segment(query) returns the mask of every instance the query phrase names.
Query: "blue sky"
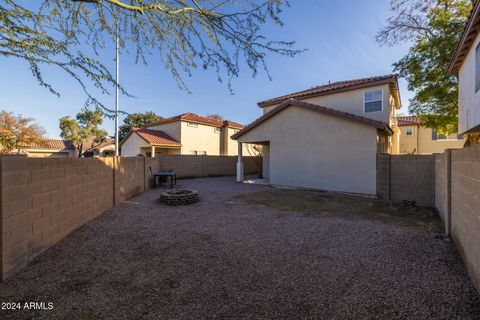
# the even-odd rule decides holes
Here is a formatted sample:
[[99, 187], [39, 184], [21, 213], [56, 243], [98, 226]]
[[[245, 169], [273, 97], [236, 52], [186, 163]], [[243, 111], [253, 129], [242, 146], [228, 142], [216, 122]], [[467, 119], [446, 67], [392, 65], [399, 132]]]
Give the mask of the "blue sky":
[[[382, 47], [375, 42], [375, 35], [390, 14], [388, 0], [294, 0], [282, 15], [285, 26], [281, 28], [267, 28], [264, 33], [273, 40], [296, 40], [296, 48], [307, 48], [306, 52], [292, 59], [271, 54], [267, 60], [272, 82], [262, 71], [253, 79], [249, 70], [243, 67], [239, 77], [233, 80], [233, 96], [225, 85], [218, 82], [214, 71], [196, 70], [191, 78], [185, 79], [192, 94], [179, 89], [175, 81], [164, 67], [158, 57], [150, 56], [148, 65], [136, 64], [134, 55], [121, 54], [121, 83], [135, 98], [121, 97], [121, 108], [128, 112], [142, 112], [151, 110], [166, 117], [186, 112], [192, 112], [202, 115], [213, 113], [220, 113], [227, 119], [242, 123], [250, 123], [262, 113], [256, 102], [284, 94], [335, 81], [392, 73], [392, 63], [400, 59], [408, 50], [408, 46]], [[46, 129], [48, 138], [59, 138], [58, 119], [66, 115], [75, 115], [83, 106], [86, 97], [77, 83], [60, 70], [44, 68], [44, 76], [61, 93], [60, 97], [54, 96], [36, 82], [23, 61], [1, 57], [0, 62], [0, 79], [2, 86], [0, 92], [0, 108], [34, 118]], [[113, 45], [102, 52], [101, 60], [114, 72]], [[401, 93], [404, 106], [402, 111], [406, 112], [411, 93], [407, 91], [405, 81], [400, 80]], [[103, 127], [112, 135], [114, 130], [113, 120], [106, 119]], [[105, 104], [113, 106], [114, 95], [99, 97]]]

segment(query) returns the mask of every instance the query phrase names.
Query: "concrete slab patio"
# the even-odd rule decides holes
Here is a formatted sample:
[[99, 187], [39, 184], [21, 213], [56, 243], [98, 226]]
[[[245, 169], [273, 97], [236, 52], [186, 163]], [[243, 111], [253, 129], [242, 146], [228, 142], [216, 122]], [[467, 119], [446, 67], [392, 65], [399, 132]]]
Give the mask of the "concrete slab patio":
[[[199, 190], [201, 202], [186, 207], [171, 207], [158, 203], [159, 190], [151, 190], [118, 206], [71, 234], [64, 240], [34, 259], [28, 266], [0, 285], [0, 302], [53, 302], [53, 310], [0, 310], [0, 319], [193, 319], [212, 318], [299, 319], [480, 319], [480, 301], [478, 293], [471, 283], [453, 243], [443, 238], [436, 232], [439, 221], [430, 211], [383, 206], [371, 200], [333, 197], [329, 195], [285, 190], [280, 191], [263, 186], [234, 183], [234, 177], [179, 180], [179, 186]], [[417, 213], [422, 224], [412, 218]]]

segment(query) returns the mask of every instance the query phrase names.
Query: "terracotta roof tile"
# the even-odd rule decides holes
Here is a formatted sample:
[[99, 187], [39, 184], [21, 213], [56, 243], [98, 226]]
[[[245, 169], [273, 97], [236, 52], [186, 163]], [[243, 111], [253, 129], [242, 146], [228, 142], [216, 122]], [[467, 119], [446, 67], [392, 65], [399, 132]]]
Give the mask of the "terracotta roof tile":
[[56, 139], [45, 139], [45, 140], [35, 143], [30, 143], [21, 147], [26, 148], [47, 149], [52, 150], [73, 149], [74, 149], [74, 147], [68, 140]]
[[463, 30], [459, 41], [456, 48], [452, 59], [449, 66], [449, 72], [453, 73], [458, 71], [464, 60], [468, 52], [472, 46], [475, 40], [476, 36], [480, 31], [480, 1], [474, 1], [470, 15]]
[[208, 117], [200, 116], [196, 114], [189, 112], [172, 117], [160, 120], [156, 122], [147, 125], [144, 128], [150, 127], [167, 123], [178, 121], [187, 121], [219, 127], [229, 126], [235, 128], [240, 129], [244, 127], [244, 125], [232, 121], [226, 120], [222, 120], [214, 118]]
[[400, 126], [416, 125], [420, 125], [420, 119], [416, 116], [399, 116], [395, 119], [397, 119], [397, 125]]
[[296, 106], [308, 109], [333, 116], [345, 119], [347, 120], [359, 122], [368, 125], [372, 126], [385, 131], [387, 134], [391, 135], [394, 133], [387, 123], [369, 118], [360, 116], [330, 108], [322, 106], [293, 99], [288, 99], [288, 100], [266, 113], [254, 121], [238, 132], [231, 136], [231, 138], [236, 140], [239, 137], [265, 121], [276, 114], [280, 112], [289, 106]]
[[136, 129], [132, 130], [137, 134], [143, 139], [149, 143], [155, 145], [162, 145], [181, 146], [181, 144], [163, 131], [159, 130], [153, 130], [142, 128], [144, 129]]
[[281, 103], [288, 99], [298, 99], [327, 94], [359, 88], [383, 84], [392, 82], [397, 80], [397, 75], [393, 74], [392, 75], [380, 76], [358, 79], [331, 83], [326, 85], [318, 86], [305, 90], [285, 95], [271, 99], [259, 102], [258, 105], [262, 107], [268, 106], [276, 104]]
[[92, 148], [93, 146], [93, 149], [104, 148], [102, 147], [110, 146], [110, 145], [114, 147], [115, 141], [112, 139], [108, 138], [103, 141], [99, 143], [94, 141], [88, 141], [84, 142], [83, 147], [84, 150], [87, 150]]

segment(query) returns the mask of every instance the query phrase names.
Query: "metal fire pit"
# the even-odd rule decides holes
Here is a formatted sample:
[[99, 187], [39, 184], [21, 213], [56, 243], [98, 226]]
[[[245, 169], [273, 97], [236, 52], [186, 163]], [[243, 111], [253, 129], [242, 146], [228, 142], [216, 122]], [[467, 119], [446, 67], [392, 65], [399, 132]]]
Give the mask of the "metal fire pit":
[[172, 206], [181, 205], [186, 205], [195, 203], [199, 201], [198, 192], [194, 190], [188, 189], [175, 189], [168, 191], [162, 192], [160, 196], [160, 201], [165, 203], [168, 205], [174, 205]]

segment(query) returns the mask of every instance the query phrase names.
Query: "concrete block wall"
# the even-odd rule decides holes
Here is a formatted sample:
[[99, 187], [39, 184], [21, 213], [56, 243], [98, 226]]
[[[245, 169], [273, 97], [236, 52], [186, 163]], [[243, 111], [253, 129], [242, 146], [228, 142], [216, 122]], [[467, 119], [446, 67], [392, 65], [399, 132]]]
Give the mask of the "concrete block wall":
[[165, 171], [172, 170], [177, 173], [177, 178], [189, 178], [202, 177], [207, 176], [206, 172], [206, 168], [204, 166], [204, 159], [212, 156], [190, 155], [160, 155], [158, 157], [160, 161], [160, 167], [161, 171]]
[[450, 234], [451, 230], [451, 208], [450, 204], [451, 196], [451, 152], [452, 151], [448, 150], [444, 153], [440, 154], [434, 154], [435, 162], [435, 185], [434, 189], [435, 195], [435, 207], [439, 214], [444, 225], [446, 234]]
[[378, 155], [377, 160], [377, 198], [387, 201], [400, 202], [405, 200], [410, 201], [415, 201], [418, 206], [434, 207], [434, 155]]
[[145, 162], [144, 183], [144, 189], [147, 190], [153, 188], [153, 177], [152, 173], [161, 171], [160, 168], [160, 162], [158, 158], [154, 158], [149, 157], [145, 158], [144, 157]]
[[[177, 178], [190, 178], [214, 176], [222, 176], [235, 175], [237, 158], [236, 156], [215, 156], [193, 155], [169, 155], [165, 154], [157, 157], [160, 161], [160, 170], [164, 171], [171, 170], [175, 171], [177, 174]], [[258, 170], [254, 157], [243, 157], [245, 174], [253, 174], [258, 172]]]
[[1, 165], [1, 221], [2, 229], [1, 250], [2, 258], [1, 271], [3, 279], [25, 265], [27, 261], [62, 239], [73, 230], [99, 215], [113, 205], [113, 177], [112, 173], [113, 159], [109, 158], [101, 159], [45, 159], [1, 157], [0, 161]]
[[[235, 175], [236, 165], [236, 157], [197, 156], [185, 156], [169, 155], [155, 158], [133, 157], [58, 159], [48, 158], [0, 157], [0, 202], [1, 214], [0, 225], [2, 232], [0, 251], [0, 279], [5, 279], [27, 263], [32, 258], [61, 240], [71, 232], [115, 205], [152, 187], [153, 180], [150, 169], [154, 172], [170, 168], [178, 172], [178, 178], [193, 177], [204, 177], [210, 175]], [[245, 157], [248, 173], [255, 169], [250, 160]]]
[[471, 277], [479, 290], [480, 288], [480, 145], [476, 145], [465, 149], [451, 151], [451, 236], [455, 243], [466, 265]]
[[149, 168], [145, 168], [145, 157], [115, 157], [115, 168], [114, 172], [115, 186], [115, 205], [116, 205], [128, 199], [145, 191], [145, 171]]
[[221, 157], [207, 157], [205, 162], [206, 166], [206, 173], [210, 176], [220, 176], [233, 175], [237, 173], [232, 173], [232, 167], [235, 171], [236, 169], [237, 157], [219, 156]]
[[389, 154], [378, 154], [377, 157], [377, 197], [382, 200], [389, 201], [390, 199], [390, 165], [391, 163]]

